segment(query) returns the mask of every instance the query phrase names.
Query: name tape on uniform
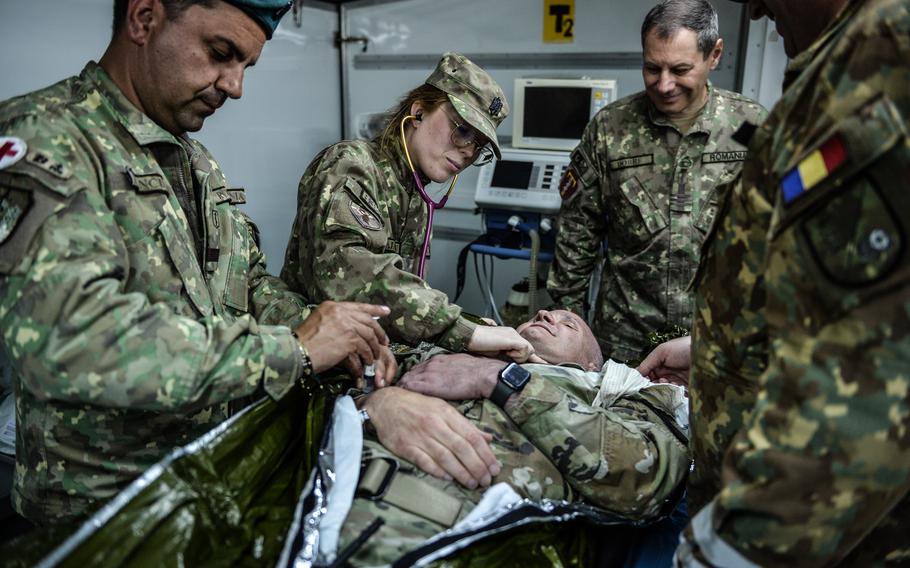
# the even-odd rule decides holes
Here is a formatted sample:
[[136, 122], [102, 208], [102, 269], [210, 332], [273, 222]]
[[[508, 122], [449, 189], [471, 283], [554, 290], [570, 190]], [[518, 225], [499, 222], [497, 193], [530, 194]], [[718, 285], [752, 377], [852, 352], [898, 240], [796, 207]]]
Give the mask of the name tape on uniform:
[[720, 152], [704, 153], [702, 156], [702, 163], [705, 164], [720, 163], [745, 161], [748, 156], [748, 151], [722, 151]]
[[610, 161], [610, 170], [618, 170], [633, 167], [637, 167], [646, 165], [650, 165], [654, 163], [654, 158], [653, 154], [644, 155], [624, 158], [622, 158]]

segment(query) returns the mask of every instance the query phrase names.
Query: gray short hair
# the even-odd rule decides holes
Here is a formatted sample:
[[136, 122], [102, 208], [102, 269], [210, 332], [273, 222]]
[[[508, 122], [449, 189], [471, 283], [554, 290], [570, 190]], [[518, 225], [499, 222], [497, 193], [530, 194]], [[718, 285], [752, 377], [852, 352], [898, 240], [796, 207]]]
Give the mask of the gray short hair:
[[[193, 5], [200, 5], [210, 8], [215, 5], [214, 0], [162, 0], [168, 20], [174, 21], [187, 9]], [[114, 0], [113, 15], [113, 36], [116, 37], [122, 29], [126, 18], [129, 0]]]
[[658, 38], [667, 39], [673, 36], [681, 29], [689, 29], [697, 34], [697, 47], [706, 60], [719, 39], [719, 26], [717, 13], [711, 4], [706, 0], [664, 0], [649, 11], [643, 23], [641, 31], [641, 39], [643, 48], [647, 34], [655, 28]]

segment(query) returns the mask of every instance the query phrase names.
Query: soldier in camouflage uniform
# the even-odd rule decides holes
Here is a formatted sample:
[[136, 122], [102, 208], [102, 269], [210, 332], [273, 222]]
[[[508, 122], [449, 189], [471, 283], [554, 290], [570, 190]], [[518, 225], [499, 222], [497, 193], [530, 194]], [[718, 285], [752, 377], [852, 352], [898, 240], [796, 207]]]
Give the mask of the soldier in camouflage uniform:
[[426, 339], [452, 351], [506, 351], [524, 361], [527, 345], [511, 328], [480, 327], [461, 316], [461, 308], [449, 302], [446, 293], [430, 288], [416, 272], [427, 227], [428, 214], [414, 176], [440, 183], [450, 179], [472, 163], [484, 163], [500, 152], [495, 130], [510, 111], [502, 90], [485, 71], [460, 54], [446, 53], [424, 85], [412, 90], [392, 112], [383, 133], [372, 141], [343, 141], [322, 151], [309, 165], [299, 185], [298, 207], [281, 276], [291, 287], [313, 299], [355, 300], [389, 305], [393, 314], [383, 324], [394, 340], [414, 345]]
[[[678, 555], [683, 565], [858, 566], [905, 564], [910, 558], [910, 389], [910, 259], [906, 240], [910, 223], [910, 8], [908, 0], [752, 0], [748, 5], [753, 17], [772, 16], [792, 58], [781, 99], [752, 137], [741, 180], [725, 198], [717, 223], [705, 243], [698, 276], [695, 324], [691, 344], [691, 405], [696, 466], [690, 490], [692, 510], [700, 510]], [[666, 357], [680, 359], [669, 366], [686, 369], [684, 354], [665, 347], [642, 365], [642, 371], [661, 376]]]
[[[517, 329], [549, 360], [563, 365], [523, 365], [532, 375], [524, 389], [511, 395], [502, 409], [489, 399], [497, 374], [506, 363], [464, 354], [434, 356], [434, 351], [420, 357], [424, 362], [408, 372], [396, 386], [377, 391], [357, 402], [369, 415], [363, 458], [364, 467], [359, 486], [361, 490], [343, 526], [339, 550], [345, 547], [379, 516], [386, 522], [353, 559], [353, 565], [384, 565], [465, 517], [484, 495], [478, 485], [461, 485], [426, 473], [419, 460], [407, 461], [395, 455], [402, 452], [395, 439], [405, 430], [412, 430], [408, 415], [465, 418], [492, 440], [492, 449], [502, 468], [488, 483], [506, 482], [523, 498], [583, 501], [630, 519], [651, 518], [672, 504], [690, 466], [685, 437], [685, 400], [681, 390], [666, 384], [629, 387], [620, 380], [635, 372], [612, 361], [599, 372], [585, 371], [604, 362], [592, 333], [579, 316], [566, 312], [543, 312]], [[379, 500], [365, 498], [375, 492], [390, 462], [398, 465], [391, 484]], [[452, 405], [414, 391], [460, 400]], [[454, 387], [448, 375], [460, 375]]]
[[187, 137], [228, 97], [239, 98], [244, 67], [255, 61], [286, 8], [284, 0], [233, 0], [206, 5], [157, 0], [116, 1], [114, 36], [100, 64], [90, 62], [78, 76], [0, 105], [0, 327], [3, 347], [13, 366], [18, 425], [13, 499], [16, 510], [36, 524], [67, 522], [86, 515], [175, 447], [194, 440], [228, 416], [230, 401], [263, 392], [278, 399], [310, 371], [321, 371], [355, 352], [370, 360], [379, 352], [392, 361], [385, 336], [370, 316], [388, 313], [380, 307], [329, 304], [311, 313], [303, 299], [266, 272], [254, 225], [236, 206], [244, 201], [244, 190], [231, 188], [206, 148]]
[[766, 116], [763, 107], [741, 95], [717, 88], [709, 83], [707, 74], [719, 64], [724, 42], [718, 35], [717, 13], [706, 0], [668, 0], [651, 9], [642, 26], [645, 90], [603, 108], [588, 125], [559, 188], [563, 199], [555, 257], [548, 280], [548, 291], [558, 304], [584, 315], [590, 279], [605, 239], [607, 245], [599, 293], [589, 318], [606, 357], [621, 361], [635, 361], [650, 347], [649, 334], [681, 335], [690, 329], [693, 306], [691, 293], [687, 289], [697, 265], [699, 245], [712, 223], [724, 185], [735, 177], [746, 156], [745, 148], [730, 137], [745, 122], [759, 123]]

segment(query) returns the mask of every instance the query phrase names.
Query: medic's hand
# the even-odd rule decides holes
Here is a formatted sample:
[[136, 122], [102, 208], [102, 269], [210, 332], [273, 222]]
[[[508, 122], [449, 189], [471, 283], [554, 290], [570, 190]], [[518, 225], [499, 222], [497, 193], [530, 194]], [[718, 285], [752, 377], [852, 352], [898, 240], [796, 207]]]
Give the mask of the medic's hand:
[[467, 351], [493, 356], [505, 355], [517, 362], [526, 362], [534, 353], [534, 348], [527, 340], [520, 336], [516, 330], [510, 327], [500, 327], [478, 326], [473, 333], [467, 346]]
[[464, 486], [473, 489], [479, 486], [488, 487], [495, 476], [499, 474], [501, 467], [490, 447], [491, 435], [482, 432], [449, 404], [437, 398], [433, 398], [392, 386], [372, 393], [363, 399], [360, 406], [366, 410], [382, 444], [396, 455], [413, 463], [429, 474], [444, 479], [454, 479]]
[[677, 384], [683, 386], [688, 386], [691, 363], [691, 336], [685, 336], [668, 341], [659, 345], [644, 359], [637, 369], [642, 375], [656, 382]]
[[364, 364], [376, 363], [376, 383], [390, 381], [397, 369], [394, 358], [388, 347], [388, 337], [373, 316], [387, 316], [390, 311], [388, 307], [360, 303], [327, 301], [320, 304], [295, 331], [300, 341], [307, 350], [315, 373], [319, 373], [337, 364], [344, 362], [357, 378], [362, 375], [362, 366], [358, 365], [351, 369], [351, 358], [356, 358]]
[[[379, 358], [375, 360], [375, 376], [373, 384], [374, 388], [382, 388], [386, 386], [391, 385], [397, 372], [397, 362], [391, 350], [386, 347], [384, 347]], [[364, 389], [364, 369], [366, 364], [359, 356], [351, 354], [347, 357], [343, 364], [345, 368], [356, 381], [356, 388], [360, 389]]]
[[497, 381], [499, 373], [507, 364], [499, 360], [465, 354], [438, 354], [427, 361], [415, 366], [402, 377], [397, 384], [406, 389], [423, 394], [450, 400], [466, 400], [489, 397], [493, 390]]

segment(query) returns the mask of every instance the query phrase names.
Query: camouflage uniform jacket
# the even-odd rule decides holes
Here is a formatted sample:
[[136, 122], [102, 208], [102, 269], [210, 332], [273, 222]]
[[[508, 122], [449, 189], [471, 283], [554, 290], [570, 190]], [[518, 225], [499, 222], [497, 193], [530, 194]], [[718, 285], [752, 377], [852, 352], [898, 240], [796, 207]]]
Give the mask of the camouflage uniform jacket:
[[[0, 324], [3, 345], [14, 367], [18, 423], [14, 505], [27, 518], [41, 524], [79, 518], [117, 492], [170, 449], [196, 439], [227, 416], [227, 401], [264, 390], [280, 398], [300, 375], [297, 345], [287, 326], [260, 325], [265, 321], [294, 323], [306, 315], [303, 300], [266, 272], [264, 258], [254, 241], [251, 223], [235, 206], [243, 191], [228, 189], [221, 171], [200, 143], [171, 136], [132, 106], [104, 71], [92, 62], [80, 74], [40, 91], [5, 102], [0, 108], [0, 135], [25, 140], [28, 155], [0, 172]], [[200, 216], [186, 212], [177, 193], [198, 197]], [[197, 218], [199, 241], [189, 226]]]
[[427, 213], [404, 157], [400, 154], [389, 156], [382, 152], [376, 142], [345, 141], [326, 148], [313, 160], [302, 177], [298, 192], [298, 213], [294, 223], [281, 276], [291, 287], [313, 301], [346, 300], [388, 305], [392, 313], [382, 324], [393, 339], [414, 345], [425, 339], [453, 351], [463, 351], [476, 326], [460, 316], [462, 308], [450, 303], [445, 293], [431, 288], [414, 273], [426, 229]]
[[[493, 483], [506, 482], [522, 497], [534, 500], [547, 499], [586, 502], [630, 519], [653, 518], [669, 500], [676, 497], [691, 465], [684, 434], [674, 422], [669, 386], [655, 385], [618, 399], [609, 407], [592, 406], [602, 374], [565, 366], [524, 365], [533, 375], [521, 393], [511, 396], [504, 411], [484, 398], [452, 404], [481, 430], [493, 435], [492, 450], [504, 467]], [[379, 516], [386, 522], [354, 559], [354, 565], [378, 565], [390, 562], [448, 527], [388, 503], [357, 498], [343, 526], [341, 550]], [[452, 482], [434, 478], [386, 450], [374, 437], [366, 436], [363, 460], [387, 458], [399, 462], [399, 475], [413, 476], [463, 503], [457, 519], [463, 519], [483, 496], [483, 489], [470, 490]]]
[[548, 282], [548, 291], [560, 305], [583, 315], [590, 278], [605, 238], [608, 242], [601, 286], [590, 320], [605, 357], [620, 361], [635, 360], [648, 345], [648, 333], [690, 328], [693, 305], [689, 284], [697, 266], [699, 245], [713, 222], [722, 185], [736, 177], [746, 156], [745, 148], [730, 138], [744, 121], [760, 124], [766, 113], [760, 105], [738, 94], [709, 86], [709, 98], [700, 116], [684, 137], [653, 105], [644, 91], [608, 105], [591, 120], [572, 156], [572, 164], [561, 185], [562, 201], [555, 259]]
[[908, 243], [910, 224], [910, 15], [907, 0], [853, 1], [817, 42], [790, 64], [786, 92], [753, 137], [740, 183], [734, 185], [704, 246], [698, 277], [690, 392], [695, 469], [689, 491], [694, 531], [679, 556], [686, 558], [693, 550], [700, 560], [721, 566], [746, 559], [768, 566], [878, 565], [910, 559], [910, 497], [910, 269]]

